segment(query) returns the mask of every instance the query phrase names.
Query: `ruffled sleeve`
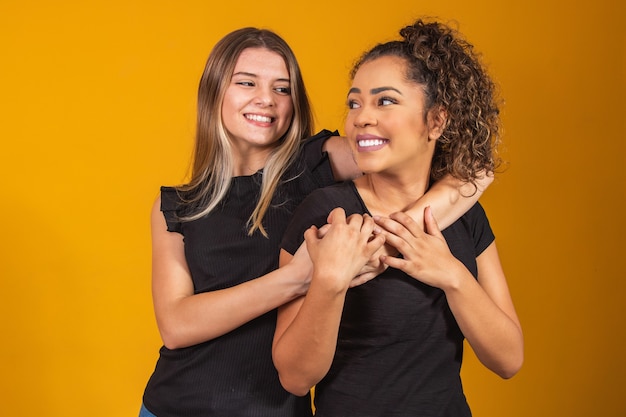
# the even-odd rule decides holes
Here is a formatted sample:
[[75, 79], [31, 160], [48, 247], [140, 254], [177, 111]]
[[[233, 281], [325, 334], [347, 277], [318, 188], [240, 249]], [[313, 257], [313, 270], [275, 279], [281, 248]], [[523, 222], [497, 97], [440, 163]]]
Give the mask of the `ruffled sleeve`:
[[168, 231], [173, 232], [182, 233], [182, 225], [179, 218], [179, 210], [181, 206], [181, 201], [177, 191], [174, 187], [161, 186], [161, 211], [163, 212], [166, 222]]
[[308, 170], [311, 174], [311, 178], [316, 184], [318, 188], [324, 187], [332, 184], [336, 182], [333, 175], [328, 153], [322, 150], [324, 144], [326, 140], [333, 136], [339, 136], [338, 130], [332, 131], [324, 129], [315, 135], [305, 140], [302, 151], [303, 162]]

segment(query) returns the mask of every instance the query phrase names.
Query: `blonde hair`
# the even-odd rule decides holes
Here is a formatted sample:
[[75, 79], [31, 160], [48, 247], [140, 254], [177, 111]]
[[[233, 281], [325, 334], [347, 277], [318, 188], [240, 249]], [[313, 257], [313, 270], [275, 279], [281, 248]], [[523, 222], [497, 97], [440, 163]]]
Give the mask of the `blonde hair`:
[[249, 227], [248, 234], [252, 235], [257, 229], [267, 238], [267, 233], [262, 224], [263, 218], [271, 204], [273, 196], [286, 170], [293, 162], [303, 139], [312, 134], [313, 122], [312, 112], [299, 66], [293, 51], [283, 39], [272, 31], [248, 27], [231, 32], [221, 39], [214, 47], [208, 58], [199, 84], [196, 135], [190, 183], [178, 188], [181, 199], [187, 206], [186, 215], [180, 220], [191, 221], [204, 216], [213, 210], [224, 198], [231, 184], [234, 162], [229, 135], [223, 124], [221, 111], [223, 100], [237, 61], [243, 51], [250, 48], [262, 48], [276, 53], [283, 57], [289, 73], [291, 95], [293, 106], [293, 116], [288, 129], [268, 158], [263, 171], [260, 195], [256, 206], [248, 221]]

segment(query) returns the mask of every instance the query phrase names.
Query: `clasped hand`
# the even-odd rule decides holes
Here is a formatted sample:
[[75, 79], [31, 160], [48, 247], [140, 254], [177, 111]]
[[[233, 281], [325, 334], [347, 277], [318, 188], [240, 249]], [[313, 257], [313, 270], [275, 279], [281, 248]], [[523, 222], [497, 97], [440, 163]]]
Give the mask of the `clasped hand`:
[[354, 214], [346, 218], [344, 210], [340, 208], [334, 209], [328, 216], [328, 223], [321, 228], [313, 226], [304, 233], [308, 253], [319, 275], [340, 289], [358, 286], [376, 277], [388, 267], [399, 269], [414, 278], [428, 285], [443, 289], [450, 284], [449, 280], [454, 276], [452, 272], [459, 262], [451, 253], [430, 208], [426, 207], [424, 214], [424, 227], [421, 226], [408, 215], [402, 212], [390, 214], [389, 218], [377, 217], [375, 221], [370, 215]]
[[[314, 265], [316, 279], [325, 280], [327, 285], [341, 291], [365, 283], [380, 273], [386, 266], [379, 261], [380, 256], [373, 256], [384, 246], [385, 238], [380, 232], [381, 231], [370, 215], [353, 214], [346, 218], [345, 211], [341, 208], [335, 208], [328, 216], [328, 224], [319, 229], [313, 226], [305, 232], [304, 237], [309, 255]], [[371, 259], [371, 265], [366, 266]]]
[[385, 265], [401, 270], [410, 276], [428, 285], [443, 289], [450, 284], [450, 280], [454, 275], [452, 271], [459, 265], [459, 261], [452, 255], [445, 239], [432, 213], [431, 208], [427, 207], [424, 212], [424, 229], [408, 215], [401, 212], [391, 214], [389, 218], [376, 218], [376, 224], [383, 228], [383, 234], [388, 245], [396, 249], [403, 257], [398, 257], [386, 255], [381, 255], [381, 260]]

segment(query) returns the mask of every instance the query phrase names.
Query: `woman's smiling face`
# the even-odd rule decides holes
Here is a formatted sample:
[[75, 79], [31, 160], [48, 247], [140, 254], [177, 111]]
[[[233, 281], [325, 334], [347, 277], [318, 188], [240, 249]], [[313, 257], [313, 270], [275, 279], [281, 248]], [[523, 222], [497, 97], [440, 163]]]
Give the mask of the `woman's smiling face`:
[[290, 87], [290, 76], [284, 60], [278, 53], [262, 48], [250, 48], [244, 50], [240, 55], [235, 66], [230, 83], [226, 91], [222, 105], [222, 118], [224, 126], [230, 135], [234, 146], [244, 152], [251, 149], [271, 149], [276, 145], [278, 140], [286, 133], [291, 123], [293, 112], [293, 105]]
[[355, 75], [347, 99], [349, 110], [345, 125], [345, 132], [360, 169], [365, 173], [395, 172], [399, 170], [414, 169], [417, 164], [430, 164], [434, 148], [435, 141], [439, 136], [436, 129], [430, 129], [427, 120], [425, 106], [425, 95], [422, 86], [406, 79], [406, 62], [402, 58], [394, 56], [383, 56], [362, 64]]

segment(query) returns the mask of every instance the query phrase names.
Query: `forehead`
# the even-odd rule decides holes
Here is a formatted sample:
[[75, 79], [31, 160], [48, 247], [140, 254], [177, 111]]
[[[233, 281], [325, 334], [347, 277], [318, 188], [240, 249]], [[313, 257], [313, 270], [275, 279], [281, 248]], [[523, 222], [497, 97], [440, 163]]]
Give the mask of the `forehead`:
[[404, 59], [396, 56], [383, 56], [363, 63], [356, 72], [353, 81], [353, 86], [361, 83], [374, 84], [380, 83], [387, 84], [391, 82], [405, 84], [414, 84], [409, 81], [406, 76], [407, 68], [407, 64]]
[[276, 52], [263, 48], [247, 48], [242, 51], [237, 60], [234, 69], [234, 74], [242, 72], [258, 75], [274, 75], [279, 78], [288, 78], [288, 72], [286, 63], [282, 56]]

